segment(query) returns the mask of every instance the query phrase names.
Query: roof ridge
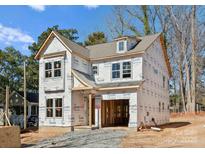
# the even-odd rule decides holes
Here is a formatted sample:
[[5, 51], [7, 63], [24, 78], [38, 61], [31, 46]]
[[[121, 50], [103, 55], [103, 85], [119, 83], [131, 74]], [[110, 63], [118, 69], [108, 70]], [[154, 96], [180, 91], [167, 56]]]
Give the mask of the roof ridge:
[[88, 49], [83, 46], [74, 41], [71, 40], [62, 35], [58, 32], [57, 31], [53, 31], [55, 34], [61, 37], [62, 37], [68, 41], [69, 41], [77, 45], [86, 49]]

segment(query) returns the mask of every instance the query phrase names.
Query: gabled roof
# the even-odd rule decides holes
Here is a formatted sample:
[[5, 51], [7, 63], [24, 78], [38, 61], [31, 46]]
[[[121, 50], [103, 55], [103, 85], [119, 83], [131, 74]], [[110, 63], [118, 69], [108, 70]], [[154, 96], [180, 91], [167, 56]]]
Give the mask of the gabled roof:
[[[39, 94], [37, 93], [27, 92], [26, 94], [26, 98], [28, 102], [38, 103], [39, 101]], [[24, 96], [24, 92], [22, 91], [16, 92], [18, 91], [14, 91], [10, 94], [10, 98], [15, 94], [16, 94], [23, 98]]]
[[49, 41], [54, 37], [56, 37], [70, 52], [78, 55], [88, 60], [102, 60], [102, 59], [118, 57], [122, 56], [124, 57], [129, 55], [138, 54], [143, 54], [151, 45], [156, 39], [160, 37], [160, 41], [164, 55], [169, 74], [170, 77], [171, 75], [171, 67], [169, 61], [167, 52], [165, 48], [163, 39], [162, 34], [163, 33], [152, 34], [154, 35], [149, 35], [141, 37], [136, 37], [137, 40], [139, 40], [139, 43], [132, 49], [124, 53], [119, 54], [119, 53], [116, 52], [116, 41], [89, 46], [84, 47], [66, 38], [58, 33], [59, 32], [52, 31], [38, 52], [35, 57], [35, 59], [39, 59], [40, 56], [44, 50], [44, 48], [46, 48]]
[[96, 86], [93, 76], [91, 76], [87, 74], [74, 69], [72, 69], [72, 72], [75, 77], [82, 82], [85, 86], [93, 88], [96, 87]]
[[[38, 103], [39, 101], [39, 94], [37, 93], [28, 92], [27, 91], [26, 96], [27, 101], [35, 103]], [[21, 92], [17, 92], [23, 97], [24, 97], [24, 92], [22, 91]]]
[[82, 46], [81, 46], [78, 44], [68, 39], [61, 35], [57, 32], [56, 31], [52, 31], [46, 40], [41, 47], [37, 53], [35, 57], [35, 59], [39, 59], [40, 57], [40, 56], [44, 50], [48, 45], [48, 44], [53, 37], [56, 37], [68, 50], [69, 51], [77, 54], [85, 58], [89, 58], [89, 50]]
[[119, 82], [108, 83], [96, 84], [94, 80], [94, 77], [79, 71], [74, 69], [72, 69], [72, 72], [74, 76], [86, 86], [87, 87], [80, 87], [76, 88], [74, 87], [75, 90], [86, 90], [86, 88], [89, 90], [93, 89], [96, 90], [109, 90], [113, 88], [117, 90], [117, 89], [130, 88], [137, 88], [142, 84], [143, 80], [139, 81], [122, 82], [118, 83]]
[[[117, 56], [120, 54], [116, 52], [116, 41], [111, 41], [113, 42], [104, 43], [90, 46], [86, 46], [90, 51], [90, 58], [92, 59], [103, 58], [108, 57]], [[140, 40], [138, 44], [132, 49], [122, 54], [125, 55], [131, 53], [137, 53], [145, 51], [160, 35], [162, 33], [156, 33], [158, 34], [143, 36], [145, 37], [138, 37], [139, 41]]]

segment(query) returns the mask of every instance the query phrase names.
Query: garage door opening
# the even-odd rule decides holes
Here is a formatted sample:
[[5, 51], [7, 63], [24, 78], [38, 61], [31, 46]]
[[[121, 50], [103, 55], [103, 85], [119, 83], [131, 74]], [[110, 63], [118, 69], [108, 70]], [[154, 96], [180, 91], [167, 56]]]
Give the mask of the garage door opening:
[[101, 117], [102, 127], [117, 126], [128, 126], [129, 118], [129, 100], [104, 100], [102, 101], [101, 112]]

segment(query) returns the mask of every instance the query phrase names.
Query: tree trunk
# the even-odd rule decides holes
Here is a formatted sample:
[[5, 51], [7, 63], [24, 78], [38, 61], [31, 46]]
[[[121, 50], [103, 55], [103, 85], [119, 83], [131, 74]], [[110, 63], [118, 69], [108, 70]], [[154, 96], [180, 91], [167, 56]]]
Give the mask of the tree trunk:
[[192, 10], [191, 25], [191, 30], [192, 46], [192, 55], [191, 59], [192, 63], [191, 61], [192, 75], [192, 79], [191, 84], [192, 82], [191, 86], [192, 84], [192, 105], [194, 109], [193, 110], [194, 113], [195, 109], [195, 105], [196, 101], [195, 103], [196, 95], [196, 6], [192, 6]]

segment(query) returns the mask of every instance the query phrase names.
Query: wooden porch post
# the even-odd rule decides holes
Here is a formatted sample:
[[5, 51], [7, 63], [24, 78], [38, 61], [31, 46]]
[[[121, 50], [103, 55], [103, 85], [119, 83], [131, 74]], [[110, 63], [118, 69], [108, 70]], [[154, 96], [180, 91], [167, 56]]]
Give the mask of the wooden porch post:
[[89, 125], [92, 129], [92, 95], [93, 94], [89, 93]]

